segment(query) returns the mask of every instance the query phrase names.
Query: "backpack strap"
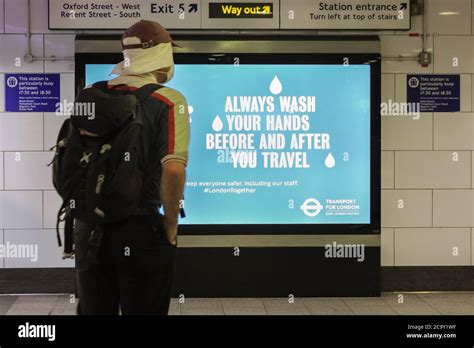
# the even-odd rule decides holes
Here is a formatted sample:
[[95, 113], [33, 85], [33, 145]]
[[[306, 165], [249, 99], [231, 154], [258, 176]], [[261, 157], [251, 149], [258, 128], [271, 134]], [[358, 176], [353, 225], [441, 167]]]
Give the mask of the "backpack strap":
[[149, 84], [142, 86], [142, 87], [132, 93], [138, 98], [136, 99], [140, 100], [140, 101], [145, 99], [149, 96], [154, 92], [164, 87], [165, 86], [163, 86], [159, 84]]
[[[132, 92], [130, 93], [135, 95], [140, 101], [146, 98], [154, 92], [159, 89], [165, 87], [159, 84], [155, 84], [151, 83], [152, 84], [147, 84]], [[104, 91], [108, 91], [113, 90], [118, 87], [125, 86], [127, 87], [129, 85], [123, 84], [113, 85], [111, 89], [108, 88], [108, 81], [100, 81], [93, 84], [92, 87], [100, 89]]]
[[[163, 87], [162, 85], [156, 84], [147, 84], [132, 92], [130, 93], [132, 94], [136, 97], [139, 103], [144, 100], [157, 90]], [[136, 113], [136, 117], [135, 122], [139, 123], [139, 124], [143, 125], [143, 123], [141, 113], [137, 112], [139, 113]]]
[[94, 83], [92, 86], [92, 87], [97, 88], [103, 90], [107, 90], [108, 88], [108, 81], [101, 81]]
[[73, 248], [74, 241], [73, 240], [74, 218], [70, 216], [65, 217], [64, 234], [64, 240], [63, 259], [72, 258], [73, 258], [74, 253]]

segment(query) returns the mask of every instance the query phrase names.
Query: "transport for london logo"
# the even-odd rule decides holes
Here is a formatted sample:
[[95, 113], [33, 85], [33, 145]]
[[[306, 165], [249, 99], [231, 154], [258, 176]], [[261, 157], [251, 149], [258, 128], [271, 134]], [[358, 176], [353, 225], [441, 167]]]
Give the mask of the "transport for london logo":
[[323, 207], [317, 199], [313, 198], [309, 198], [302, 204], [300, 208], [306, 216], [313, 217], [318, 216], [319, 214], [323, 208]]

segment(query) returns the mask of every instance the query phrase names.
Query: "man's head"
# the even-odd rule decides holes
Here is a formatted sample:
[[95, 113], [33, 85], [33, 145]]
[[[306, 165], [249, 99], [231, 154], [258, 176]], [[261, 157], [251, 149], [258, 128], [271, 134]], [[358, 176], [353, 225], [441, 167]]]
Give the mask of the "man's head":
[[177, 45], [173, 41], [168, 31], [158, 23], [152, 21], [142, 20], [129, 27], [124, 33], [121, 40], [124, 57], [124, 61], [118, 64], [112, 72], [119, 75], [138, 75], [148, 73], [153, 73], [157, 78], [158, 82], [163, 83], [169, 81], [173, 77], [174, 71], [173, 51], [172, 47]]

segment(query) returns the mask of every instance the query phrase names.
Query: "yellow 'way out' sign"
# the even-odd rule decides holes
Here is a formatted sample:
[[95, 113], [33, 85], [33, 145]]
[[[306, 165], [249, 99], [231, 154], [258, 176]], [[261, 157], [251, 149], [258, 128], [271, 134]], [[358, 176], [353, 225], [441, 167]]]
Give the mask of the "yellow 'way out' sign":
[[209, 3], [209, 18], [273, 18], [273, 3], [262, 3]]

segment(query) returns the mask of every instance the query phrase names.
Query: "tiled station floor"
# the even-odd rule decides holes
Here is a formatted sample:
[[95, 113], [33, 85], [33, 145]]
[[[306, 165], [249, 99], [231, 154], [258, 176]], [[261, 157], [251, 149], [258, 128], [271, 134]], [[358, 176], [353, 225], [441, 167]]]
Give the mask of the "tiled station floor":
[[[295, 298], [293, 303], [289, 303], [288, 298], [189, 298], [180, 303], [178, 299], [172, 299], [169, 315], [474, 315], [474, 292], [454, 292], [452, 293], [385, 293], [379, 298]], [[71, 302], [71, 295], [0, 295], [0, 315], [75, 315], [76, 304]]]

